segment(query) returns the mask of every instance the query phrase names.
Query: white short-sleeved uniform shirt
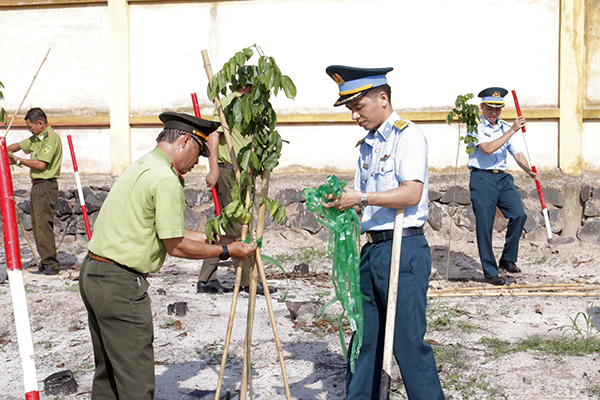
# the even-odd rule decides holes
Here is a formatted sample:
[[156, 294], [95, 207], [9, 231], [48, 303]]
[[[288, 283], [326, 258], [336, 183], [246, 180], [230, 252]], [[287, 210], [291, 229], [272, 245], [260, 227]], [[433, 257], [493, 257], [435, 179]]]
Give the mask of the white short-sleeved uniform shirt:
[[[399, 115], [394, 112], [388, 118], [376, 131], [370, 131], [360, 144], [360, 154], [354, 180], [354, 189], [365, 192], [378, 192], [390, 190], [399, 187], [402, 181], [419, 181], [423, 183], [422, 195], [418, 205], [405, 208], [403, 227], [421, 227], [426, 223], [428, 215], [428, 151], [426, 138], [420, 128], [412, 122], [401, 119]], [[393, 230], [396, 209], [374, 206], [366, 206], [362, 213], [361, 228], [362, 232], [376, 230]]]
[[478, 142], [475, 146], [475, 152], [469, 156], [469, 160], [467, 164], [468, 168], [476, 168], [484, 170], [498, 169], [496, 170], [506, 171], [507, 167], [506, 165], [507, 151], [512, 155], [522, 152], [520, 142], [515, 134], [501, 147], [493, 153], [488, 155], [478, 148], [478, 144], [490, 142], [499, 138], [510, 129], [510, 125], [504, 121], [499, 120], [495, 127], [485, 118], [481, 116], [481, 120], [477, 127], [478, 131], [476, 135], [470, 135], [477, 138]]

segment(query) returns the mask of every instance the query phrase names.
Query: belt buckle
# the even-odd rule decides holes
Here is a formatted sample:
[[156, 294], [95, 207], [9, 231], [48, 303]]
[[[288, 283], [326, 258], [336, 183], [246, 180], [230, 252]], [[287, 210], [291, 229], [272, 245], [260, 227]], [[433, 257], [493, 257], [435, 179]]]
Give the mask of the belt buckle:
[[498, 174], [500, 171], [497, 169], [493, 169], [492, 172], [494, 174]]
[[373, 242], [374, 244], [371, 234], [368, 233], [366, 234], [367, 242], [372, 244]]

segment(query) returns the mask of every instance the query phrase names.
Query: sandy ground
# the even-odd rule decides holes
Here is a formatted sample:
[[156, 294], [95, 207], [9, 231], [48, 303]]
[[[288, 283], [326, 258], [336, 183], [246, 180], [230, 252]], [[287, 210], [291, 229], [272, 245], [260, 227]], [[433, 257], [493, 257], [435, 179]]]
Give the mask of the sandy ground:
[[[592, 325], [600, 326], [600, 314], [596, 316], [598, 291], [586, 292], [592, 296], [583, 297], [581, 290], [571, 297], [558, 292], [543, 295], [512, 296], [507, 293], [487, 297], [482, 290], [476, 290], [470, 297], [431, 297], [428, 310], [429, 328], [425, 339], [434, 344], [445, 394], [448, 399], [600, 399], [600, 366], [598, 353], [582, 356], [558, 356], [545, 352], [527, 350], [497, 355], [490, 343], [513, 344], [536, 335], [549, 341], [572, 335], [573, 318], [585, 329], [583, 316], [591, 315], [590, 336], [598, 331]], [[288, 301], [321, 301], [326, 303], [333, 298], [329, 261], [324, 257], [325, 245], [303, 231], [276, 227], [265, 232], [263, 253], [281, 259], [286, 272], [292, 273], [296, 265], [305, 262], [309, 265], [309, 274], [292, 274], [287, 282], [276, 268], [269, 268], [269, 285], [280, 289], [271, 297], [278, 336], [281, 343], [291, 398], [296, 399], [344, 399], [345, 363], [338, 334], [327, 318], [301, 316], [294, 322], [285, 303], [280, 301], [286, 292]], [[160, 272], [149, 277], [154, 320], [156, 373], [156, 399], [171, 400], [202, 398], [203, 394], [216, 388], [233, 294], [212, 295], [195, 293], [200, 264], [196, 261], [168, 258]], [[59, 244], [64, 268], [58, 276], [46, 277], [32, 274], [33, 269], [25, 268], [24, 273], [41, 399], [89, 399], [94, 366], [86, 312], [78, 293], [78, 269], [85, 253], [85, 237], [72, 242], [66, 238]], [[599, 284], [600, 247], [577, 242], [561, 246], [550, 246], [543, 242], [522, 240], [519, 261], [523, 273], [514, 277], [514, 285], [567, 283], [592, 286]], [[428, 229], [427, 236], [432, 250], [433, 268], [430, 287], [431, 293], [439, 293], [440, 289], [490, 286], [484, 284], [473, 233], [456, 232], [451, 247], [448, 272], [448, 239]], [[259, 296], [256, 304], [251, 354], [253, 366], [252, 383], [255, 398], [284, 399], [285, 395], [284, 381], [265, 298]], [[9, 282], [0, 286], [0, 361], [3, 372], [0, 376], [0, 399], [23, 399], [23, 376], [14, 322]], [[242, 356], [248, 309], [248, 295], [242, 292], [238, 297], [232, 338], [221, 393], [234, 392], [240, 388]], [[79, 387], [76, 393], [66, 397], [44, 394], [43, 379], [57, 371], [72, 370]], [[394, 365], [393, 399], [407, 399], [397, 369]], [[189, 310], [185, 316], [168, 315], [168, 305], [186, 301]], [[232, 267], [219, 268], [219, 280], [231, 286], [235, 278]], [[23, 266], [32, 263], [31, 253], [23, 242]], [[499, 235], [493, 240], [497, 253], [501, 253], [502, 239]], [[326, 313], [338, 314], [341, 308], [333, 306]]]

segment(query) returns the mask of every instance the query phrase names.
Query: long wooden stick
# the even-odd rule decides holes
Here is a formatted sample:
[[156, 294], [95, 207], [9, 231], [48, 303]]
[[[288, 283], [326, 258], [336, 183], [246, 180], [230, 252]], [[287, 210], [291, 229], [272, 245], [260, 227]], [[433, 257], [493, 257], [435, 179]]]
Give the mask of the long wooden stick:
[[[279, 336], [269, 290], [264, 269], [260, 255], [262, 250], [258, 247], [255, 258], [255, 268], [260, 276], [264, 291], [265, 298], [274, 335], [275, 340], [286, 393], [286, 398], [291, 400], [291, 397], [284, 360], [283, 352]], [[266, 206], [263, 202], [259, 209], [256, 230], [256, 239], [262, 237], [264, 231], [264, 227], [266, 216]], [[267, 197], [270, 178], [270, 170], [264, 170], [262, 180], [262, 184], [261, 195]], [[258, 279], [255, 271], [253, 271], [253, 282]], [[251, 334], [252, 326], [250, 326], [249, 334], [249, 338], [251, 338]], [[251, 321], [253, 324], [254, 318], [252, 317]], [[256, 292], [256, 283], [254, 289]]]
[[14, 114], [12, 119], [7, 127], [6, 131], [3, 137], [5, 139], [15, 119], [30, 91], [33, 85], [33, 84], [46, 60], [51, 49], [52, 48], [49, 48], [36, 73], [33, 78], [31, 83], [26, 93], [17, 109]]
[[[214, 99], [214, 103], [218, 111], [224, 136], [226, 141], [235, 174], [236, 179], [239, 186], [240, 172], [239, 167], [237, 161], [237, 157], [234, 150], [231, 138], [229, 129], [223, 110], [218, 93], [217, 93]], [[209, 84], [212, 89], [212, 82], [213, 74], [207, 51], [202, 49], [202, 55], [206, 72], [209, 80]]]
[[389, 396], [391, 380], [391, 372], [393, 349], [395, 325], [398, 284], [403, 227], [404, 209], [399, 207], [396, 211], [393, 241], [392, 246], [392, 253], [390, 267], [388, 293], [385, 332], [383, 360], [383, 366], [381, 378], [381, 400], [388, 400]]
[[34, 250], [31, 242], [25, 230], [21, 220], [17, 213], [17, 218], [22, 231], [24, 236], [25, 236], [26, 240], [34, 258], [37, 267], [38, 266], [39, 268], [40, 265], [38, 259]]
[[[244, 260], [240, 260], [236, 268], [236, 276], [233, 295], [232, 304], [231, 306], [225, 342], [222, 357], [217, 386], [215, 396], [215, 400], [220, 400], [220, 393], [224, 376], [227, 359], [228, 351], [231, 339], [238, 297], [241, 284], [242, 264]], [[242, 226], [241, 240], [246, 240], [249, 229], [248, 223]], [[251, 201], [251, 190], [246, 190], [246, 209]], [[249, 175], [250, 186], [253, 180], [251, 175]]]

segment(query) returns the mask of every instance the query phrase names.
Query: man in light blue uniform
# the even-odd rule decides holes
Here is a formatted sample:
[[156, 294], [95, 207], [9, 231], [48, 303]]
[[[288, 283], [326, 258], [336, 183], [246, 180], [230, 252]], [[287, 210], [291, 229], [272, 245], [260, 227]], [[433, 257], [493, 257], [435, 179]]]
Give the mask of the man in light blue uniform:
[[360, 281], [361, 291], [365, 297], [363, 301], [364, 319], [363, 343], [352, 374], [348, 364], [347, 375], [346, 400], [379, 399], [381, 379], [389, 276], [396, 208], [405, 208], [394, 339], [394, 351], [409, 400], [439, 400], [444, 399], [431, 347], [423, 341], [426, 328], [426, 296], [431, 268], [431, 258], [428, 244], [423, 234], [423, 227], [428, 217], [428, 192], [427, 143], [423, 133], [414, 123], [401, 119], [391, 106], [391, 89], [387, 83], [386, 74], [393, 68], [367, 69], [331, 65], [326, 71], [340, 87], [340, 97], [334, 106], [345, 105], [352, 113], [352, 118], [369, 133], [360, 143], [360, 154], [353, 188], [346, 187], [342, 195], [326, 205], [342, 210], [358, 206], [362, 211], [361, 230], [366, 233], [368, 242], [361, 250]]
[[513, 156], [518, 165], [534, 179], [539, 180], [539, 174], [532, 170], [517, 140], [513, 137], [526, 123], [525, 117], [519, 116], [511, 126], [498, 118], [504, 105], [504, 97], [509, 91], [498, 87], [491, 87], [480, 92], [478, 96], [482, 98], [481, 108], [483, 115], [479, 124], [477, 134], [473, 135], [477, 140], [474, 153], [470, 156], [467, 165], [471, 170], [470, 183], [471, 199], [476, 220], [476, 235], [480, 258], [486, 282], [495, 285], [504, 285], [505, 281], [499, 274], [499, 269], [492, 249], [492, 237], [496, 208], [498, 208], [509, 221], [507, 228], [505, 244], [499, 263], [499, 267], [510, 273], [520, 273], [521, 271], [516, 265], [519, 242], [527, 217], [524, 211], [519, 193], [514, 184], [512, 175], [506, 173], [507, 150]]

